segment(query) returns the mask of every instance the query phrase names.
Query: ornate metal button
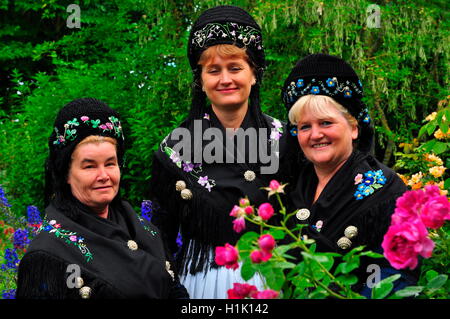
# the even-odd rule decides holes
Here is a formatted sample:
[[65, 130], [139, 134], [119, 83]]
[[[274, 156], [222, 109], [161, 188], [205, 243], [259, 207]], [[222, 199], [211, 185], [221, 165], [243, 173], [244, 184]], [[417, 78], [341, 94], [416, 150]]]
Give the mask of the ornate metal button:
[[185, 200], [189, 200], [192, 199], [193, 195], [191, 191], [188, 189], [186, 188], [181, 191], [181, 198]]
[[301, 208], [303, 209], [299, 209], [296, 214], [297, 219], [302, 220], [302, 221], [308, 219], [310, 215], [310, 211], [308, 209], [304, 208]]
[[84, 283], [84, 280], [80, 277], [76, 277], [75, 280], [75, 287], [79, 289], [79, 288], [83, 287]]
[[344, 234], [345, 236], [350, 239], [358, 235], [358, 231], [357, 227], [353, 226], [349, 226], [345, 229]]
[[245, 180], [250, 182], [253, 181], [256, 177], [256, 176], [255, 172], [251, 171], [252, 170], [247, 170], [244, 174], [244, 176]]
[[89, 299], [91, 295], [92, 291], [93, 290], [89, 287], [87, 286], [83, 286], [85, 287], [80, 288], [79, 293], [82, 299]]
[[138, 249], [138, 244], [134, 241], [132, 240], [128, 240], [127, 245], [129, 249], [134, 251]]
[[166, 262], [165, 266], [166, 270], [172, 278], [172, 280], [176, 279], [173, 277], [175, 276], [173, 271], [169, 268], [171, 268], [170, 262], [166, 261]]
[[186, 183], [184, 181], [180, 180], [176, 182], [176, 191], [181, 191], [186, 188]]
[[346, 237], [342, 237], [337, 241], [337, 245], [342, 249], [349, 249], [347, 248], [351, 247], [352, 243], [350, 239]]

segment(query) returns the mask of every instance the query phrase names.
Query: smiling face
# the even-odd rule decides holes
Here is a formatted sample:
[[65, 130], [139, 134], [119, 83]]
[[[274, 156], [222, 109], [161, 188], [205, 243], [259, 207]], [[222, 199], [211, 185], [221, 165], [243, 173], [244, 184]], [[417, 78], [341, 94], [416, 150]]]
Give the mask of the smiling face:
[[314, 104], [305, 104], [299, 112], [297, 125], [298, 135], [297, 135], [299, 143], [306, 157], [313, 163], [315, 167], [330, 170], [334, 170], [339, 167], [346, 161], [353, 151], [353, 141], [357, 139], [358, 135], [358, 129], [355, 123], [351, 124], [342, 113], [334, 104], [328, 101], [320, 107], [327, 112], [320, 112], [312, 106]]
[[244, 50], [231, 45], [224, 45], [211, 47], [204, 51], [199, 63], [202, 67], [201, 79], [203, 89], [214, 107], [223, 110], [238, 109], [248, 106], [248, 99], [250, 95], [251, 87], [257, 82], [252, 68], [248, 62], [248, 59]]
[[71, 188], [72, 194], [81, 202], [89, 207], [103, 217], [107, 218], [108, 206], [117, 194], [119, 189], [120, 176], [120, 172], [116, 150], [116, 146], [109, 142], [89, 142], [87, 143], [81, 143], [77, 146], [72, 155], [72, 161], [69, 170], [67, 181]]

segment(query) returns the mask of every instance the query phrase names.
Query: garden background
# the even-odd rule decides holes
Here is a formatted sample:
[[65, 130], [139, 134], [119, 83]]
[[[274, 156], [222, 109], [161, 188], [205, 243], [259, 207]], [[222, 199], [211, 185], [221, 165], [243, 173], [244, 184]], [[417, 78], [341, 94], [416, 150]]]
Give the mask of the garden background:
[[[0, 0], [0, 260], [1, 265], [7, 261], [4, 251], [13, 247], [12, 233], [26, 223], [27, 212], [43, 211], [44, 164], [47, 154], [47, 139], [53, 129], [52, 124], [59, 109], [73, 99], [83, 97], [100, 98], [121, 113], [127, 144], [126, 165], [122, 174], [123, 194], [139, 212], [151, 175], [151, 158], [160, 141], [186, 116], [190, 105], [191, 72], [186, 54], [190, 26], [204, 9], [221, 4], [234, 4], [248, 10], [262, 27], [267, 63], [261, 98], [263, 111], [282, 120], [287, 119], [281, 99], [281, 85], [296, 61], [307, 54], [321, 52], [343, 57], [357, 70], [365, 90], [365, 99], [376, 129], [376, 157], [402, 175], [406, 183], [413, 189], [421, 188], [427, 183], [437, 183], [444, 192], [450, 185], [446, 168], [450, 166], [448, 120], [449, 116], [449, 14], [447, 0], [388, 1], [341, 0], [325, 1], [304, 0], [226, 1], [128, 0], [114, 1]], [[0, 275], [0, 291], [10, 287], [10, 283]], [[80, 16], [79, 27], [74, 15], [78, 11], [71, 8], [71, 4], [78, 4]]]

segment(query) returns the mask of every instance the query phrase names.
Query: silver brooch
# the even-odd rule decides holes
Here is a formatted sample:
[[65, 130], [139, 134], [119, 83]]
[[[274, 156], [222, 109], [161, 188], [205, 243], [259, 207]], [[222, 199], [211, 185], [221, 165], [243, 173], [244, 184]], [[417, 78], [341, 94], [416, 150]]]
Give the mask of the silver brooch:
[[297, 219], [302, 220], [302, 221], [308, 219], [310, 215], [310, 211], [308, 209], [304, 208], [301, 208], [303, 209], [299, 209], [296, 214]]
[[244, 174], [244, 176], [245, 180], [250, 182], [252, 181], [256, 178], [256, 174], [252, 171], [251, 170], [247, 170]]

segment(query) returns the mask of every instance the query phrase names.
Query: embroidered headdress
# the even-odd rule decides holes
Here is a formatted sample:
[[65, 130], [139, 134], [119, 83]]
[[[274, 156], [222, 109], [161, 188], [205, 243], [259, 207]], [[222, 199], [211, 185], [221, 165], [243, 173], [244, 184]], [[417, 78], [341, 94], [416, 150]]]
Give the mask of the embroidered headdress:
[[357, 119], [359, 126], [358, 149], [365, 151], [370, 151], [372, 145], [373, 133], [373, 129], [370, 124], [370, 117], [366, 106], [362, 100], [363, 96], [363, 88], [358, 76], [352, 67], [346, 62], [338, 57], [325, 54], [312, 54], [300, 60], [292, 70], [285, 82], [282, 89], [282, 97], [288, 112], [299, 98], [306, 95], [321, 95], [328, 96], [332, 98], [347, 109], [350, 114]]
[[117, 154], [120, 166], [123, 164], [124, 146], [124, 137], [120, 120], [119, 114], [103, 102], [93, 98], [80, 98], [72, 101], [65, 105], [59, 112], [54, 122], [53, 129], [48, 142], [50, 151], [46, 166], [46, 203], [54, 195], [65, 201], [70, 194], [66, 180], [71, 160], [71, 156], [77, 144], [87, 137], [93, 135], [115, 138], [117, 142]]
[[190, 32], [188, 44], [188, 57], [194, 76], [193, 96], [190, 114], [190, 119], [201, 119], [205, 113], [206, 103], [206, 95], [202, 91], [200, 86], [201, 68], [198, 64], [201, 54], [209, 47], [221, 44], [227, 44], [234, 45], [240, 48], [244, 48], [254, 67], [256, 82], [252, 87], [249, 99], [250, 108], [260, 128], [266, 126], [260, 109], [259, 94], [259, 89], [266, 64], [261, 28], [252, 17], [244, 10], [236, 6], [222, 5], [204, 11], [194, 23]]

